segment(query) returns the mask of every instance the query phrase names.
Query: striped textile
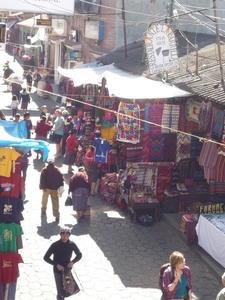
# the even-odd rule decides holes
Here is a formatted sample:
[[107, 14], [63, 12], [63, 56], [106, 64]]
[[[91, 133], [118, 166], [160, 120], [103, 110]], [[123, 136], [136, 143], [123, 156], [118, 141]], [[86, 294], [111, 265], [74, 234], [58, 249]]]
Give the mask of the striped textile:
[[154, 162], [158, 161], [158, 162], [163, 160], [163, 154], [164, 142], [164, 138], [162, 134], [160, 133], [155, 132], [151, 132], [150, 135], [150, 142], [149, 147], [150, 145], [149, 157], [149, 161]]
[[[200, 155], [203, 144], [198, 138], [192, 137], [191, 136], [190, 152], [190, 159], [193, 160], [197, 160], [197, 157]], [[203, 134], [199, 133], [192, 133], [195, 135], [201, 137], [203, 137]]]
[[178, 125], [178, 130], [184, 132], [185, 130], [185, 124], [186, 120], [185, 115], [185, 103], [181, 103], [180, 106], [180, 111]]
[[[173, 129], [178, 130], [178, 126], [180, 110], [180, 105], [164, 104], [163, 114], [162, 119], [162, 126]], [[170, 130], [162, 127], [162, 133], [170, 133]]]
[[189, 159], [190, 157], [190, 149], [191, 137], [188, 135], [182, 133], [178, 133], [177, 136], [176, 154], [176, 162], [178, 162], [185, 159]]
[[[151, 105], [150, 103], [149, 114], [149, 121], [156, 124], [161, 125], [162, 123], [162, 118], [164, 105], [163, 103], [155, 104], [157, 103], [152, 103]], [[153, 132], [161, 133], [161, 128], [160, 126], [156, 126], [152, 124], [150, 124], [150, 131]]]
[[202, 148], [199, 159], [199, 165], [204, 167], [204, 175], [206, 179], [213, 179], [214, 177], [214, 169], [216, 162], [218, 154], [218, 147], [216, 144], [208, 142], [204, 142]]
[[175, 133], [171, 133], [167, 134], [164, 134], [164, 140], [163, 157], [163, 161], [168, 162], [174, 162], [176, 158], [176, 152], [177, 138], [177, 134]]
[[214, 180], [217, 182], [225, 182], [225, 156], [223, 154], [219, 154], [217, 157], [216, 163], [214, 169]]
[[225, 194], [225, 182], [220, 182], [210, 181], [210, 194]]
[[199, 131], [205, 132], [209, 132], [211, 127], [212, 115], [212, 103], [210, 101], [206, 103], [205, 101], [202, 101], [200, 106], [199, 117], [198, 115], [199, 123]]

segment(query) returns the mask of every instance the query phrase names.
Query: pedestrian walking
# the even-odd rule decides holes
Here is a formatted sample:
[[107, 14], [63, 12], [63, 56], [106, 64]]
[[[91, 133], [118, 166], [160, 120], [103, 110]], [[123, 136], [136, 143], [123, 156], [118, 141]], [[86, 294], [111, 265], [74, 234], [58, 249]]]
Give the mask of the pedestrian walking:
[[72, 176], [69, 182], [69, 194], [71, 191], [72, 195], [73, 210], [77, 212], [77, 221], [79, 222], [82, 217], [84, 217], [84, 213], [87, 209], [87, 204], [88, 198], [90, 194], [90, 184], [84, 167], [79, 167], [77, 173]]
[[11, 83], [11, 91], [12, 95], [16, 95], [19, 101], [20, 101], [20, 92], [22, 91], [22, 87], [21, 84], [14, 81]]
[[13, 119], [17, 112], [18, 111], [19, 101], [16, 95], [13, 95], [12, 98], [11, 102], [12, 114], [12, 119]]
[[18, 53], [18, 49], [19, 48], [15, 47], [13, 49], [13, 62], [15, 62], [17, 53]]
[[77, 151], [78, 145], [77, 136], [76, 138], [77, 131], [76, 129], [72, 129], [69, 133], [69, 137], [66, 140], [66, 153], [64, 161], [65, 166], [66, 165], [68, 165], [68, 173], [71, 173], [73, 169], [72, 166], [74, 165]]
[[[82, 254], [77, 246], [74, 242], [70, 240], [71, 233], [71, 229], [67, 227], [64, 228], [60, 228], [60, 239], [52, 244], [47, 251], [44, 256], [44, 260], [53, 266], [53, 270], [54, 276], [57, 292], [57, 300], [64, 300], [62, 289], [63, 289], [63, 272], [66, 267], [72, 269], [73, 265], [79, 261], [82, 257]], [[74, 253], [75, 257], [71, 259]], [[53, 258], [50, 257], [53, 256]]]
[[21, 108], [23, 111], [23, 113], [26, 113], [27, 112], [28, 104], [29, 102], [30, 104], [30, 97], [28, 93], [26, 92], [26, 88], [23, 88], [21, 95]]
[[27, 122], [26, 123], [27, 131], [27, 137], [25, 138], [29, 139], [31, 138], [31, 134], [33, 127], [33, 126], [32, 122], [30, 118], [30, 114], [31, 113], [28, 112], [24, 113], [23, 117], [23, 121]]
[[95, 196], [95, 192], [97, 181], [99, 177], [100, 171], [100, 167], [98, 162], [97, 164], [94, 160], [94, 154], [95, 148], [92, 144], [91, 146], [90, 144], [89, 149], [86, 153], [84, 159], [87, 172], [90, 184], [91, 184], [91, 195], [94, 196]]
[[217, 295], [216, 300], [225, 300], [225, 272], [222, 276], [222, 283], [224, 287], [223, 287]]
[[57, 109], [55, 112], [56, 120], [55, 118], [53, 130], [54, 134], [54, 141], [56, 145], [56, 152], [55, 157], [57, 158], [61, 156], [61, 145], [60, 147], [62, 136], [63, 138], [63, 134], [64, 118], [62, 117], [62, 113], [60, 109]]
[[28, 71], [26, 75], [27, 90], [28, 93], [30, 93], [32, 88], [32, 83], [33, 79], [30, 71]]
[[59, 187], [64, 186], [64, 180], [63, 175], [60, 170], [59, 168], [54, 165], [55, 160], [54, 157], [48, 157], [47, 159], [47, 163], [48, 165], [42, 169], [40, 177], [40, 181], [39, 188], [43, 191], [41, 209], [41, 213], [44, 214], [46, 213], [48, 199], [49, 195], [50, 195], [52, 203], [52, 211], [56, 221], [58, 222], [60, 217], [59, 208], [59, 200], [58, 191], [57, 191]]
[[162, 290], [163, 294], [161, 300], [186, 299], [185, 297], [190, 296], [187, 299], [191, 299], [192, 287], [192, 283], [191, 272], [189, 267], [185, 265], [185, 259], [182, 253], [175, 251], [170, 255], [170, 259], [169, 260], [170, 266], [164, 271], [162, 281]]
[[[36, 133], [35, 140], [41, 140], [46, 141], [47, 139], [48, 132], [52, 129], [53, 125], [49, 122], [46, 122], [46, 116], [43, 115], [40, 120], [37, 121], [35, 132]], [[39, 159], [39, 153], [41, 156], [42, 159], [42, 152], [40, 150], [36, 150], [37, 155], [36, 159]]]

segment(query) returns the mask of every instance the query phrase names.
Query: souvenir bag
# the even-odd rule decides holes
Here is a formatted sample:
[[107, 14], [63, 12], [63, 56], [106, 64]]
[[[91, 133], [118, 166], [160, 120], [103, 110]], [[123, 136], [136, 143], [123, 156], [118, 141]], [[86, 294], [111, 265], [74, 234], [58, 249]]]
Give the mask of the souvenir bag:
[[62, 286], [63, 284], [62, 291], [62, 296], [64, 297], [68, 297], [77, 293], [81, 290], [80, 289], [72, 274], [72, 269], [68, 268], [65, 268], [62, 274]]
[[68, 195], [66, 201], [65, 202], [65, 206], [72, 206], [72, 199], [70, 195]]

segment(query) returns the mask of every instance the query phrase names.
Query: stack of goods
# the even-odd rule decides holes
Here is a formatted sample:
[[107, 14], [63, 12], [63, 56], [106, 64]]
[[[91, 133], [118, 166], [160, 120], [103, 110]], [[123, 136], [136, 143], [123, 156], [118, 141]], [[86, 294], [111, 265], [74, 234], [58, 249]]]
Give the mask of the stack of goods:
[[143, 215], [139, 216], [138, 220], [139, 224], [140, 224], [144, 226], [148, 226], [152, 225], [153, 221], [153, 218], [151, 216], [147, 215]]
[[104, 177], [100, 180], [99, 189], [100, 192], [103, 196], [106, 201], [110, 204], [114, 204], [116, 199], [117, 189], [117, 174], [115, 173], [106, 173]]

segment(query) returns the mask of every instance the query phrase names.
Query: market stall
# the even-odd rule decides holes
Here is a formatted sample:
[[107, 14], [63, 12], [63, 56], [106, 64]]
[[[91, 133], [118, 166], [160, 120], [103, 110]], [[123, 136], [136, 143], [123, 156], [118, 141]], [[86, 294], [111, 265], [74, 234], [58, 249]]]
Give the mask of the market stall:
[[225, 237], [225, 230], [224, 232], [225, 224], [225, 218], [224, 213], [220, 214], [201, 214], [199, 218], [198, 223], [196, 227], [196, 231], [198, 238], [198, 244], [207, 252], [220, 264], [224, 267], [225, 267], [225, 255], [224, 251]]

